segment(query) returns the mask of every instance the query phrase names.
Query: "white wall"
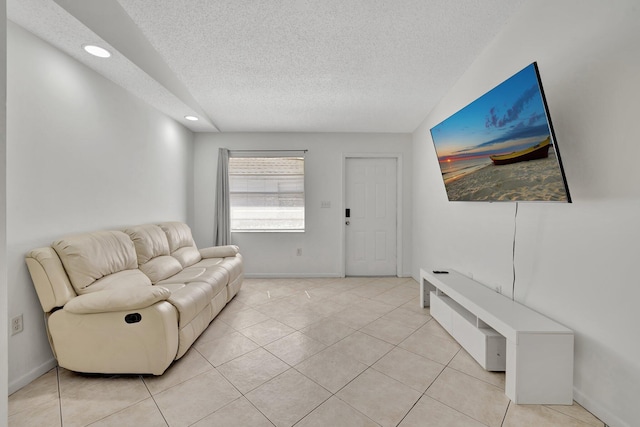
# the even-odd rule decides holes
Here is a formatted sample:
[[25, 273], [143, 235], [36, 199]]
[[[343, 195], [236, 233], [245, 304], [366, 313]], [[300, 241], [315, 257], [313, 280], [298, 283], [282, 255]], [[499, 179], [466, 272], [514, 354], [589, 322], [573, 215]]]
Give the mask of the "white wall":
[[42, 312], [24, 261], [25, 254], [33, 248], [50, 244], [53, 240], [67, 234], [155, 221], [188, 219], [190, 173], [193, 150], [193, 134], [174, 121], [162, 115], [108, 80], [14, 24], [8, 23], [7, 201], [8, 291], [9, 308], [7, 318], [24, 313], [24, 332], [9, 338], [9, 390], [14, 391], [42, 373], [54, 363], [45, 332]]
[[609, 424], [615, 426], [636, 425], [640, 417], [640, 343], [637, 318], [640, 284], [637, 268], [640, 240], [640, 170], [637, 166], [640, 150], [638, 142], [638, 100], [640, 96], [640, 10], [637, 1], [566, 0], [562, 2], [547, 0], [529, 2], [481, 55], [414, 133], [414, 277], [420, 269], [451, 267], [468, 274], [490, 287], [502, 286], [504, 294], [511, 295], [515, 204], [447, 202], [429, 129], [534, 60], [538, 63], [574, 204], [520, 203], [517, 218], [515, 299], [574, 329], [575, 334], [574, 398]]
[[[6, 242], [6, 65], [7, 61], [6, 42], [6, 0], [0, 0], [0, 313], [7, 313], [8, 306], [7, 301]], [[6, 396], [8, 391], [8, 353], [4, 350], [0, 350], [0, 396]], [[6, 316], [0, 316], [0, 349], [6, 349], [8, 338], [8, 320]], [[7, 418], [8, 406], [7, 400], [0, 398], [0, 426], [5, 426], [8, 422]]]
[[[194, 235], [199, 246], [210, 246], [213, 241], [214, 202], [218, 148], [241, 149], [308, 149], [305, 164], [306, 233], [232, 233], [232, 242], [240, 246], [245, 260], [245, 270], [248, 276], [340, 276], [345, 268], [341, 251], [343, 244], [343, 156], [349, 153], [390, 153], [402, 155], [403, 163], [402, 185], [404, 192], [403, 215], [404, 230], [402, 234], [404, 258], [401, 271], [404, 276], [411, 274], [411, 144], [411, 134], [374, 134], [233, 133], [229, 134], [197, 134], [195, 141], [195, 172], [194, 195], [195, 204]], [[321, 201], [331, 201], [331, 208], [321, 208]], [[304, 256], [296, 257], [296, 248], [302, 248]]]

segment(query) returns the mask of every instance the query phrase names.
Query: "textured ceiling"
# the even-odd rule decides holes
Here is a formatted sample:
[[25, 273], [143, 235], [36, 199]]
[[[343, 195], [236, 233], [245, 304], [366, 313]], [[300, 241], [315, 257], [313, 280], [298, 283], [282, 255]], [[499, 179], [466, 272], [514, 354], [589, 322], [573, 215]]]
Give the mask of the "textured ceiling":
[[[9, 18], [105, 76], [194, 131], [333, 132], [412, 132], [522, 4], [523, 0], [135, 0], [7, 0]], [[83, 53], [79, 46], [93, 42], [107, 47], [116, 54], [108, 60], [95, 59]], [[194, 124], [183, 120], [185, 114], [198, 115], [202, 119]]]

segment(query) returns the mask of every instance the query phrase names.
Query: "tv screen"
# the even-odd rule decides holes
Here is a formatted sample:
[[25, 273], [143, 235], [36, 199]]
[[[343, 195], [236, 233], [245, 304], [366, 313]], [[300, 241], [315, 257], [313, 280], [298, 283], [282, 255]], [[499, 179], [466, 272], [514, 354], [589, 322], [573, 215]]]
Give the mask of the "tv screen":
[[537, 66], [534, 62], [431, 129], [431, 133], [449, 201], [545, 201], [572, 202], [570, 197]]

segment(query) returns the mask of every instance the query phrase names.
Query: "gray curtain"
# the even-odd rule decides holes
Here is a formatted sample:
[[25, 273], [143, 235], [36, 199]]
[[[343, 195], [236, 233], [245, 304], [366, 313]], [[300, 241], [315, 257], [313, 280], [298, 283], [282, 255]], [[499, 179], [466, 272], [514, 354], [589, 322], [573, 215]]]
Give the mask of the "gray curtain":
[[219, 148], [216, 193], [216, 206], [215, 210], [216, 212], [214, 228], [214, 244], [217, 246], [227, 245], [231, 243], [230, 232], [230, 214], [229, 191], [228, 163], [229, 159], [229, 150], [225, 148]]

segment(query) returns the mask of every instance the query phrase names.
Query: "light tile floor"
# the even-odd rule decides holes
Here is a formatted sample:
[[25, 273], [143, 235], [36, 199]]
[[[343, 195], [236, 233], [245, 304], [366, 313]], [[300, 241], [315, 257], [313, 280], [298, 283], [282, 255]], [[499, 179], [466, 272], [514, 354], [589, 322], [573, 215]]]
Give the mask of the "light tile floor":
[[9, 426], [279, 426], [343, 426], [348, 427], [367, 426], [604, 426], [600, 421], [580, 406], [514, 405], [504, 394], [504, 374], [486, 372], [430, 317], [429, 310], [419, 308], [419, 286], [413, 279], [391, 278], [348, 278], [340, 279], [247, 279], [240, 292], [225, 308], [185, 355], [161, 376], [116, 376], [80, 375], [61, 368], [52, 370], [9, 397]]

